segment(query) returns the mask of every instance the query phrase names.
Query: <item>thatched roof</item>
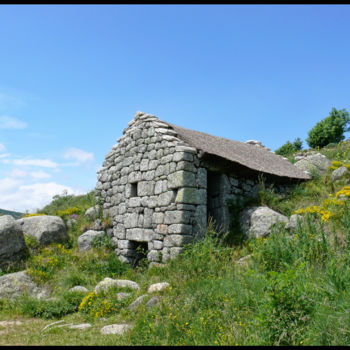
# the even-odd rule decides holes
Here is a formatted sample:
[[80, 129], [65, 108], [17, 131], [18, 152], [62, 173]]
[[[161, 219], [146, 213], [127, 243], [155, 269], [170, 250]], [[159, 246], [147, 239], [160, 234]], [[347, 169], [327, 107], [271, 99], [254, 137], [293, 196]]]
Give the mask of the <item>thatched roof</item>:
[[237, 163], [252, 170], [276, 176], [294, 179], [306, 180], [310, 179], [310, 176], [292, 164], [287, 160], [264, 148], [254, 145], [232, 140], [177, 126], [164, 121], [162, 121], [170, 126], [178, 135], [178, 137], [191, 146], [203, 152], [200, 153], [223, 158], [231, 162]]

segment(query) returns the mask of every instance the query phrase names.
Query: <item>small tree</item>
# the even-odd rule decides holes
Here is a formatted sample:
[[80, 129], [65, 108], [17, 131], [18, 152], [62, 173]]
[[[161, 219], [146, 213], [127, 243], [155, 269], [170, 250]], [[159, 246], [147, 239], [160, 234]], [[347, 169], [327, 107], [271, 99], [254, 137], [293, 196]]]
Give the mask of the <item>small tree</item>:
[[292, 143], [289, 141], [288, 141], [283, 145], [275, 151], [275, 155], [276, 154], [287, 157], [293, 153], [302, 149], [302, 140], [299, 138], [298, 138]]
[[306, 140], [309, 146], [313, 148], [324, 147], [331, 143], [338, 143], [344, 139], [344, 132], [350, 131], [347, 126], [350, 120], [349, 114], [345, 109], [337, 110], [336, 108], [332, 108], [330, 115], [319, 122], [310, 130], [308, 134], [309, 136]]

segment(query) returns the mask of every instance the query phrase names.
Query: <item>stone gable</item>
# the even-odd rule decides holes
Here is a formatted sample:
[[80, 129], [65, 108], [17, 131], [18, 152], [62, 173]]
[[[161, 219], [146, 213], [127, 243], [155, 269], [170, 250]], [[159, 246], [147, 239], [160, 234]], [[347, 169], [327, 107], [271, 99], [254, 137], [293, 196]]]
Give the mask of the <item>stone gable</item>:
[[234, 174], [225, 172], [225, 168], [219, 168], [215, 162], [201, 159], [201, 151], [191, 146], [182, 140], [172, 127], [152, 115], [138, 112], [123, 133], [106, 157], [101, 170], [99, 170], [95, 193], [102, 206], [104, 216], [111, 217], [113, 224], [113, 233], [117, 243], [116, 252], [121, 261], [131, 263], [140, 258], [139, 248], [146, 250], [148, 260], [152, 262], [165, 262], [177, 256], [185, 245], [203, 237], [205, 233], [208, 215], [212, 215], [223, 230], [228, 230], [230, 221], [227, 200], [240, 197], [253, 196], [257, 194], [258, 174], [249, 180], [241, 176], [239, 171]]

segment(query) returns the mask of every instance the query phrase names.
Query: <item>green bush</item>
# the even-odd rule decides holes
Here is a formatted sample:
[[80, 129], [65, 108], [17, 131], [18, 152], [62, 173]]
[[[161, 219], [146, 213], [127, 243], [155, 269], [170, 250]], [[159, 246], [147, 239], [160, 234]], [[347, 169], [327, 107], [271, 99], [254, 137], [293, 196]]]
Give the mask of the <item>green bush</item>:
[[20, 304], [21, 312], [25, 315], [32, 317], [37, 317], [46, 319], [59, 318], [65, 315], [72, 313], [77, 312], [81, 301], [85, 294], [79, 292], [69, 293], [67, 292], [60, 298], [56, 300], [40, 300], [34, 299], [24, 296], [19, 304]]
[[302, 149], [302, 140], [299, 138], [298, 138], [292, 143], [289, 141], [288, 141], [283, 145], [275, 151], [276, 154], [287, 157], [296, 152]]
[[349, 114], [345, 109], [337, 110], [336, 108], [332, 108], [330, 115], [319, 122], [310, 130], [308, 134], [309, 136], [306, 140], [309, 146], [313, 148], [318, 148], [324, 147], [331, 143], [338, 143], [344, 139], [344, 132], [350, 131], [347, 126], [350, 120]]

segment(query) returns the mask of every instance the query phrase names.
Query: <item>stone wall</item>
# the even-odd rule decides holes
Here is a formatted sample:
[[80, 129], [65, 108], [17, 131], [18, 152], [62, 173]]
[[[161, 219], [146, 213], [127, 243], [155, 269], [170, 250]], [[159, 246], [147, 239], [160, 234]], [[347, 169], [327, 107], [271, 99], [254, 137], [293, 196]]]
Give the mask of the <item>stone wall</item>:
[[197, 150], [184, 143], [172, 128], [154, 116], [138, 112], [123, 133], [121, 137], [106, 156], [102, 168], [98, 173], [98, 180], [95, 191], [96, 196], [103, 208], [103, 215], [111, 217], [113, 224], [113, 234], [117, 243], [116, 251], [121, 261], [132, 263], [138, 259], [138, 247], [148, 247], [147, 259], [152, 262], [166, 262], [181, 252], [183, 245], [202, 238], [205, 234], [208, 214], [213, 216], [223, 231], [229, 230], [230, 218], [227, 200], [256, 195], [258, 190], [258, 174], [252, 179], [247, 179], [237, 174], [227, 174], [224, 169], [218, 169], [218, 164], [199, 159]]
[[95, 193], [103, 208], [103, 215], [112, 217], [113, 223], [113, 233], [117, 240], [118, 245], [116, 252], [121, 260], [127, 262], [133, 262], [137, 254], [137, 242], [147, 242], [148, 252], [147, 256], [149, 261], [164, 262], [177, 255], [182, 250], [182, 246], [203, 235], [205, 231], [206, 221], [206, 169], [199, 166], [199, 162], [196, 149], [189, 147], [177, 137], [176, 133], [166, 124], [161, 122], [154, 116], [139, 112], [124, 131], [118, 142], [107, 155], [102, 168], [98, 173], [98, 180]]
[[216, 172], [212, 172], [208, 169], [208, 183], [207, 196], [208, 214], [214, 219], [216, 230], [225, 232], [225, 231], [229, 230], [230, 222], [230, 215], [228, 203], [229, 200], [237, 201], [241, 198], [253, 197], [257, 195], [258, 191], [258, 179], [253, 180], [241, 178], [233, 175]]

